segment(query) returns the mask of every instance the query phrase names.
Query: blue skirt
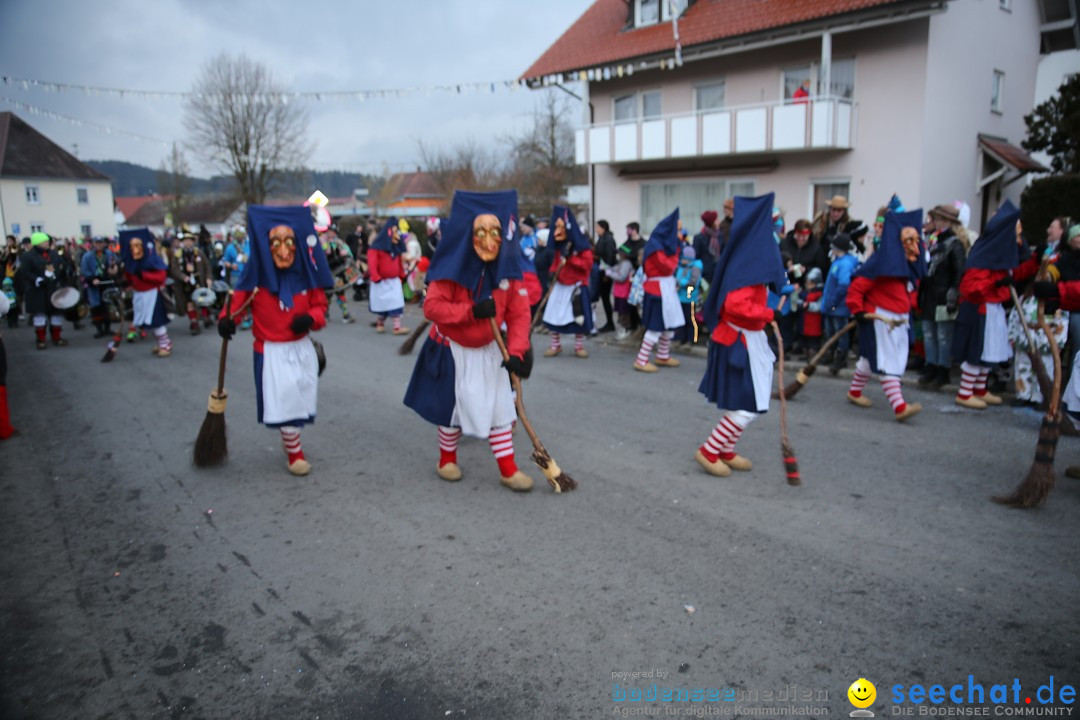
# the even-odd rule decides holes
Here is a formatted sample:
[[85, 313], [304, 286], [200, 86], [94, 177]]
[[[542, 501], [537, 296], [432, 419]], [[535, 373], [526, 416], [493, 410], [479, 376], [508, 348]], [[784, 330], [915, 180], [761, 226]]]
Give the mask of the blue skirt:
[[984, 344], [986, 316], [979, 314], [977, 306], [971, 303], [961, 302], [958, 307], [951, 353], [954, 361], [965, 361], [975, 365], [986, 365], [982, 359]]
[[641, 321], [646, 330], [662, 332], [668, 329], [665, 324], [663, 313], [662, 297], [652, 295], [645, 293], [641, 314]]
[[419, 353], [403, 402], [430, 423], [446, 427], [450, 426], [456, 403], [455, 386], [455, 366], [453, 356], [449, 346], [435, 341], [428, 335]]
[[257, 411], [257, 422], [271, 428], [290, 427], [302, 427], [307, 424], [313, 424], [315, 420], [315, 416], [293, 419], [288, 421], [277, 423], [265, 423], [263, 419], [264, 415], [263, 380], [263, 374], [264, 356], [262, 352], [254, 351], [254, 369], [256, 393]]
[[868, 360], [872, 373], [877, 374], [881, 372], [878, 367], [877, 360], [876, 333], [874, 325], [874, 321], [866, 320], [868, 321], [857, 323], [856, 329], [859, 346], [859, 352], [860, 356]]
[[699, 387], [700, 392], [720, 409], [727, 410], [742, 410], [758, 413], [747, 347], [740, 337], [730, 346], [712, 340], [709, 347], [706, 371]]
[[547, 322], [542, 323], [549, 331], [563, 334], [582, 334], [587, 335], [591, 334], [594, 327], [594, 321], [591, 304], [589, 300], [590, 296], [589, 288], [583, 285], [581, 287], [584, 321], [582, 324], [570, 323], [559, 327]]

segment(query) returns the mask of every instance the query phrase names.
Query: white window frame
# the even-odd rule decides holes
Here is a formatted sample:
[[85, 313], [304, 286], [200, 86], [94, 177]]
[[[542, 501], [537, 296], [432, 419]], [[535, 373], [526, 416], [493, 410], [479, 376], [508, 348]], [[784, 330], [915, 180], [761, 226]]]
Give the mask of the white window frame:
[[991, 103], [991, 112], [999, 115], [1003, 114], [1003, 105], [1004, 85], [1006, 73], [1002, 70], [994, 69], [993, 72]]
[[40, 185], [35, 183], [26, 183], [25, 188], [26, 200], [28, 205], [41, 205], [40, 189]]
[[[76, 200], [78, 205], [89, 205], [89, 192], [87, 186], [76, 186]], [[84, 194], [86, 200], [79, 200], [80, 192]]]
[[38, 232], [45, 232], [44, 228], [45, 225], [43, 221], [36, 221], [38, 222], [31, 221], [29, 224], [31, 234]]
[[[85, 221], [80, 221], [80, 228], [81, 238], [83, 239], [92, 237], [92, 223], [87, 220]], [[85, 232], [82, 231], [85, 229]]]
[[645, 22], [641, 18], [642, 0], [634, 0], [634, 27], [639, 28], [654, 25], [660, 22], [659, 18], [663, 16], [663, 8], [666, 3], [666, 0], [658, 0], [659, 7], [658, 10], [658, 19]]
[[[670, 22], [673, 18], [671, 11], [671, 0], [661, 0], [661, 22]], [[685, 12], [689, 4], [688, 0], [674, 0], [678, 6], [678, 13], [676, 17], [681, 17]]]
[[[810, 61], [809, 63], [784, 65], [779, 68], [779, 99], [786, 104], [792, 104], [792, 99], [784, 97], [785, 83], [785, 73], [789, 71], [800, 70], [808, 66], [810, 72], [811, 90], [809, 101], [822, 97], [822, 93], [818, 93], [820, 81], [820, 70], [821, 66], [819, 61]], [[857, 58], [853, 55], [833, 58], [833, 63], [851, 61], [854, 65], [852, 98], [848, 102], [855, 102], [855, 97], [858, 86], [858, 65]], [[828, 88], [825, 97], [832, 97], [830, 88]]]
[[[663, 117], [663, 92], [661, 87], [651, 87], [611, 97], [611, 113], [612, 123], [638, 123], [648, 120], [655, 120]], [[634, 99], [634, 110], [635, 114], [633, 119], [619, 120], [616, 117], [616, 101], [632, 96]], [[659, 93], [661, 106], [661, 114], [647, 118], [644, 116], [644, 94]]]
[[[721, 111], [726, 107], [726, 76], [705, 81], [693, 84], [693, 108], [695, 113], [700, 114], [704, 112]], [[698, 93], [699, 89], [716, 85], [724, 85], [724, 102], [717, 108], [704, 109], [698, 106]]]

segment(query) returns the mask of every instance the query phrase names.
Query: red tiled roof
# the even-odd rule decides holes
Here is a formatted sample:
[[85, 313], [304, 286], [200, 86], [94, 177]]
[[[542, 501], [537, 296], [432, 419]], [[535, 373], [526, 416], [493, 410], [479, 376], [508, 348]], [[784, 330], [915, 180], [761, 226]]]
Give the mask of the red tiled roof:
[[156, 199], [161, 200], [161, 197], [154, 195], [145, 195], [143, 196], [133, 196], [119, 197], [113, 198], [117, 208], [121, 213], [125, 219], [133, 216], [143, 205]]
[[[596, 0], [574, 24], [523, 74], [523, 78], [535, 78], [547, 75], [590, 68], [604, 64], [667, 51], [674, 52], [675, 44], [671, 22], [665, 22], [641, 28], [627, 28], [634, 0]], [[887, 5], [911, 3], [907, 0], [699, 0], [686, 10], [679, 21], [679, 32], [683, 48]]]
[[1035, 161], [1026, 151], [1003, 140], [983, 135], [979, 135], [979, 142], [984, 148], [1014, 168], [1022, 172], [1049, 172], [1050, 169]]
[[433, 177], [429, 173], [419, 171], [414, 173], [398, 173], [391, 176], [387, 182], [382, 192], [383, 197], [391, 197], [396, 199], [416, 197], [441, 198], [442, 195]]

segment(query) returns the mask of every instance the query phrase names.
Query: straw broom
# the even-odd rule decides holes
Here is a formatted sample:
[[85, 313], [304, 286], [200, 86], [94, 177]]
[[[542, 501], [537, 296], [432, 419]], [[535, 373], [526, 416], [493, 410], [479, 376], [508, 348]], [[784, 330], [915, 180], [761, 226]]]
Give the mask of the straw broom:
[[1054, 374], [1047, 412], [1040, 427], [1034, 460], [1025, 478], [1012, 494], [1005, 496], [995, 496], [991, 498], [996, 502], [1013, 508], [1032, 508], [1041, 505], [1054, 486], [1055, 480], [1053, 465], [1057, 443], [1061, 433], [1061, 417], [1059, 408], [1061, 385], [1061, 358], [1057, 343], [1045, 319], [1044, 308], [1044, 301], [1039, 300], [1037, 316], [1040, 328], [1046, 335], [1050, 346], [1054, 367]]
[[[416, 328], [399, 348], [398, 355], [407, 355], [411, 353], [416, 343], [430, 324], [430, 320], [425, 319], [420, 322]], [[421, 299], [420, 306], [422, 309], [426, 294], [427, 289], [426, 285], [420, 292]]]
[[774, 320], [770, 324], [777, 342], [778, 362], [778, 382], [780, 406], [781, 453], [783, 459], [787, 483], [792, 486], [801, 486], [801, 479], [796, 455], [789, 441], [787, 431], [787, 416], [786, 393], [783, 381], [784, 355], [783, 339], [778, 325]]
[[[125, 294], [121, 288], [120, 297], [120, 317], [118, 325], [118, 329], [114, 334], [112, 339], [109, 343], [106, 352], [101, 361], [103, 363], [111, 362], [116, 356], [122, 340], [124, 322], [126, 318], [126, 305]], [[129, 331], [134, 330], [134, 317], [129, 327]]]
[[564, 260], [559, 266], [550, 281], [548, 289], [537, 307], [536, 314], [532, 319], [530, 327], [530, 332], [537, 327], [541, 320], [547, 303], [552, 291], [557, 283], [561, 271], [566, 264]]
[[[533, 445], [532, 461], [540, 468], [548, 482], [556, 493], [577, 489], [577, 482], [564, 472], [550, 455], [537, 435], [527, 417], [523, 401], [523, 393], [520, 380], [515, 373], [509, 372], [510, 378], [515, 394], [515, 405], [517, 414]], [[504, 361], [508, 361], [510, 356], [496, 321], [492, 316], [490, 323], [494, 336], [503, 357]]]

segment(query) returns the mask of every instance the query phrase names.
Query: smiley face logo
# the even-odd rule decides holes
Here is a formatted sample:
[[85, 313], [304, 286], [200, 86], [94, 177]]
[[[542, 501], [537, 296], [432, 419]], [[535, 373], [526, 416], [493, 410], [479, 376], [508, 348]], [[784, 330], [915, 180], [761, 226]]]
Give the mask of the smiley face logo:
[[864, 678], [859, 678], [848, 689], [848, 698], [852, 705], [857, 708], [864, 709], [873, 704], [876, 698], [876, 689], [874, 685]]

